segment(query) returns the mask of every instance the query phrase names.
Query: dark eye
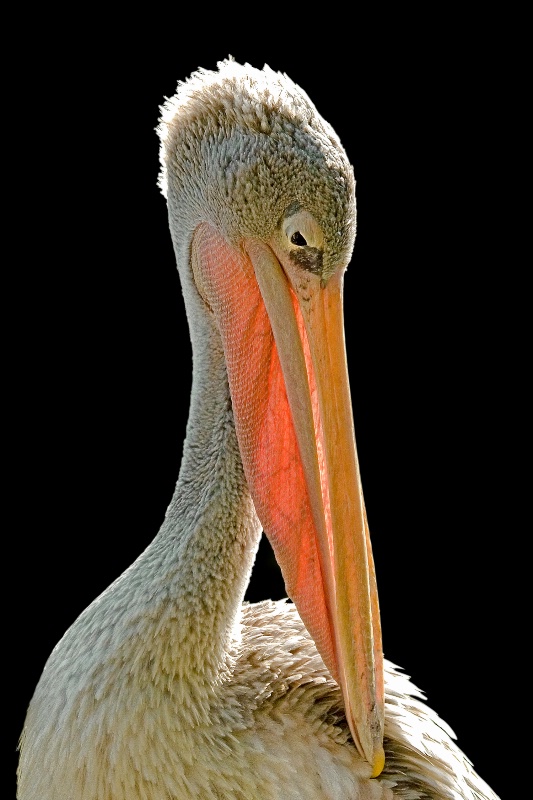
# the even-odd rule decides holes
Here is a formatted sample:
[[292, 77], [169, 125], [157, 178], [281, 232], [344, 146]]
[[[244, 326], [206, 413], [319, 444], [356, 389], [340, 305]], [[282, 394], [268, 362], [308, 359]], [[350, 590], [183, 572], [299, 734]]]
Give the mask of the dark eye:
[[290, 240], [292, 244], [299, 246], [306, 246], [307, 242], [300, 232], [296, 230], [291, 236]]

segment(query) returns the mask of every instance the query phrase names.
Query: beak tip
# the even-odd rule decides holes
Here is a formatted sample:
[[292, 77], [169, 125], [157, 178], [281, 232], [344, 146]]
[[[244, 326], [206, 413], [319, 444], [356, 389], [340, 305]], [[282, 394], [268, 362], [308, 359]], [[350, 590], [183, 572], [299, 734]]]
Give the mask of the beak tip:
[[349, 725], [355, 745], [361, 756], [368, 764], [371, 770], [370, 778], [375, 778], [379, 776], [383, 770], [385, 765], [385, 754], [383, 744], [383, 727], [381, 726], [367, 728], [363, 725], [355, 725], [350, 714], [349, 721]]
[[374, 754], [372, 774], [371, 777], [374, 778], [380, 775], [383, 770], [385, 763], [385, 755], [383, 747], [381, 745], [376, 748], [376, 750]]

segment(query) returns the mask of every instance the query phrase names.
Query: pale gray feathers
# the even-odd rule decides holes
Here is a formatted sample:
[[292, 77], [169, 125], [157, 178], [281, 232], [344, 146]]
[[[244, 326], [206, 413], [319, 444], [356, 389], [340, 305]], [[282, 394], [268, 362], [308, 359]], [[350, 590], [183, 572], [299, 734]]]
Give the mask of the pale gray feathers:
[[325, 266], [348, 261], [355, 238], [355, 184], [352, 169], [337, 135], [318, 113], [307, 95], [285, 75], [225, 60], [213, 72], [198, 70], [163, 107], [160, 126], [162, 170], [158, 182], [168, 202], [170, 224], [191, 331], [194, 361], [191, 408], [179, 480], [160, 532], [144, 553], [74, 623], [52, 652], [30, 705], [22, 742], [19, 800], [215, 800], [393, 800], [497, 800], [455, 744], [446, 725], [423, 702], [422, 696], [393, 665], [386, 663], [385, 771], [373, 781], [353, 746], [344, 716], [340, 691], [327, 672], [293, 605], [283, 602], [241, 606], [261, 531], [244, 477], [237, 443], [220, 337], [194, 285], [190, 265], [190, 241], [197, 225], [206, 221], [236, 247], [247, 234], [267, 239], [288, 209], [302, 204], [324, 223]]
[[222, 232], [230, 243], [237, 245], [247, 236], [270, 237], [289, 205], [300, 203], [322, 220], [327, 239], [325, 250], [325, 271], [349, 260], [356, 232], [355, 185], [352, 168], [335, 131], [318, 113], [306, 94], [287, 77], [266, 67], [262, 70], [228, 60], [220, 63], [218, 72], [199, 70], [187, 81], [179, 84], [177, 94], [163, 105], [159, 132], [161, 139], [161, 169], [159, 184], [167, 199], [174, 226], [174, 237], [186, 235], [204, 220]]

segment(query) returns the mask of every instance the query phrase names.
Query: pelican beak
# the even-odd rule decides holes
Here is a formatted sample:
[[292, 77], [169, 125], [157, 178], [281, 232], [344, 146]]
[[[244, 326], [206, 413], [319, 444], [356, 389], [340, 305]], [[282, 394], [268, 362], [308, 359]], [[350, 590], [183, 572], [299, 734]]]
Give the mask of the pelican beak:
[[[383, 662], [378, 597], [374, 567], [356, 451], [345, 347], [343, 316], [343, 273], [336, 273], [325, 285], [320, 277], [287, 262], [282, 266], [270, 247], [256, 240], [249, 240], [246, 245], [269, 317], [280, 361], [311, 507], [323, 586], [310, 586], [291, 573], [290, 565], [285, 565], [289, 583], [295, 587], [292, 597], [316, 641], [331, 640], [331, 647], [324, 650], [326, 664], [342, 688], [350, 729], [361, 755], [370, 763], [374, 777], [382, 771], [384, 764], [383, 737]], [[304, 610], [313, 605], [309, 594], [323, 592], [327, 616], [318, 622], [314, 610], [309, 618]]]
[[384, 721], [383, 660], [377, 587], [356, 452], [345, 349], [342, 301], [343, 272], [335, 273], [327, 282], [276, 254], [271, 246], [256, 239], [246, 239], [243, 252], [229, 246], [206, 224], [196, 231], [193, 250], [193, 270], [196, 284], [217, 320], [225, 355], [236, 430], [245, 474], [257, 513], [283, 573], [287, 593], [294, 602], [329, 671], [341, 687], [348, 722], [355, 744], [373, 777], [379, 775], [384, 765], [383, 735]]

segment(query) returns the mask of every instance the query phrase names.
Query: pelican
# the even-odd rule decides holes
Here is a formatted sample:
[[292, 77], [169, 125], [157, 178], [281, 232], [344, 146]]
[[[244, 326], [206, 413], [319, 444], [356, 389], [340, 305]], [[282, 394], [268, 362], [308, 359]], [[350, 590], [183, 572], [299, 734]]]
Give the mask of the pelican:
[[[159, 125], [161, 170], [158, 183], [167, 202], [170, 228], [192, 340], [193, 376], [190, 409], [178, 482], [161, 527], [150, 546], [73, 623], [50, 655], [28, 709], [20, 744], [18, 795], [21, 800], [189, 800], [498, 800], [454, 741], [454, 734], [400, 669], [383, 658], [377, 588], [356, 449], [344, 343], [343, 282], [356, 236], [355, 179], [340, 139], [303, 90], [283, 74], [226, 59], [212, 70], [199, 69], [178, 85], [175, 96], [163, 103]], [[290, 601], [243, 602], [263, 529], [275, 550]]]

